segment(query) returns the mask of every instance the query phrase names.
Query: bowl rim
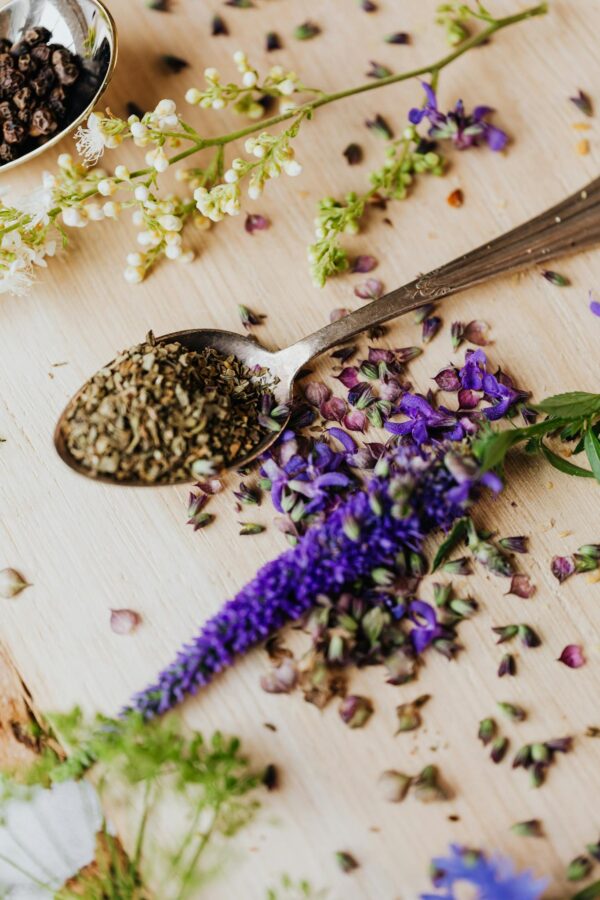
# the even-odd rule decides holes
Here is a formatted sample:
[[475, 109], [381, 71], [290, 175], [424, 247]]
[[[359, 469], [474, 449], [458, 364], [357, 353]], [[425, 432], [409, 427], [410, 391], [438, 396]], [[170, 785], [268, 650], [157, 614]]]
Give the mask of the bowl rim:
[[[108, 68], [96, 92], [88, 104], [76, 118], [45, 143], [18, 158], [0, 166], [0, 175], [39, 156], [48, 149], [54, 146], [83, 122], [93, 110], [100, 98], [107, 88], [113, 76], [118, 56], [118, 40], [116, 23], [110, 11], [102, 0], [91, 0], [105, 17], [111, 36], [111, 53]], [[10, 2], [2, 7], [2, 12], [11, 6]]]

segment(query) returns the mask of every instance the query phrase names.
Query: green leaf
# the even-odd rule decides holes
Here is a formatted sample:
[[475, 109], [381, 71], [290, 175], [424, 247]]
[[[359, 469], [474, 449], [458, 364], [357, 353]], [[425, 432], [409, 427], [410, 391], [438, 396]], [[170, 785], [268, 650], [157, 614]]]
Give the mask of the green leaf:
[[569, 419], [594, 415], [600, 412], [600, 394], [574, 391], [552, 396], [535, 405], [534, 408], [545, 413], [554, 418], [562, 418]]
[[432, 572], [436, 571], [456, 546], [467, 534], [467, 527], [468, 519], [465, 517], [456, 521], [449, 533], [438, 549], [432, 564]]
[[600, 441], [592, 428], [588, 428], [585, 435], [584, 442], [584, 448], [589, 461], [594, 476], [599, 483], [600, 481]]
[[600, 880], [589, 885], [572, 896], [571, 900], [597, 900], [600, 896]]
[[542, 453], [548, 462], [555, 468], [569, 475], [579, 477], [594, 478], [593, 472], [577, 465], [562, 457], [556, 454], [541, 441], [539, 446]]
[[528, 435], [523, 433], [527, 429], [511, 429], [497, 432], [491, 432], [474, 442], [474, 450], [481, 463], [483, 469], [488, 470], [501, 464], [504, 460], [506, 455], [511, 447], [523, 440], [527, 439]]

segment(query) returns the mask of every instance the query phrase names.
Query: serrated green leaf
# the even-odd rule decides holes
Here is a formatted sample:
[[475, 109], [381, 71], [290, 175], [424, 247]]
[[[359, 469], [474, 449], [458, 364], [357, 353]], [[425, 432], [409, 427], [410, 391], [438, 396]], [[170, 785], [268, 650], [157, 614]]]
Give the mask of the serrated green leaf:
[[600, 413], [600, 394], [574, 391], [560, 394], [549, 397], [537, 404], [533, 408], [543, 412], [552, 417], [570, 419], [578, 417], [584, 417]]
[[569, 475], [579, 477], [594, 478], [593, 472], [577, 465], [562, 457], [556, 454], [541, 441], [540, 444], [540, 449], [546, 460], [555, 468]]
[[584, 448], [591, 467], [592, 472], [597, 481], [600, 482], [600, 441], [592, 428], [588, 428], [585, 435], [584, 442]]
[[467, 534], [467, 518], [461, 518], [455, 522], [448, 535], [438, 549], [432, 564], [432, 572], [436, 571], [456, 546]]

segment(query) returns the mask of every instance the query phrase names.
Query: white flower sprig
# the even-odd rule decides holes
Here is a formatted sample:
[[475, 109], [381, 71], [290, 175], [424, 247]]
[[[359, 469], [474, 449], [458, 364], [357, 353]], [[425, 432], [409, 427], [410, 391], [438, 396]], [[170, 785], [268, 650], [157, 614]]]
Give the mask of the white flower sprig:
[[[182, 118], [173, 100], [163, 98], [152, 111], [123, 120], [108, 110], [93, 112], [76, 134], [77, 147], [85, 165], [77, 164], [68, 153], [60, 155], [57, 173], [45, 173], [41, 188], [30, 197], [8, 205], [0, 201], [0, 292], [25, 293], [33, 280], [36, 267], [45, 266], [47, 258], [53, 255], [59, 240], [65, 245], [68, 228], [82, 228], [93, 222], [118, 219], [128, 211], [139, 230], [138, 248], [128, 253], [125, 277], [129, 283], [139, 283], [160, 259], [188, 261], [194, 256], [184, 239], [189, 228], [203, 230], [226, 217], [240, 214], [244, 186], [251, 201], [261, 196], [267, 182], [283, 173], [294, 177], [302, 172], [292, 144], [302, 124], [319, 108], [347, 97], [424, 75], [436, 77], [443, 68], [475, 46], [485, 43], [495, 32], [546, 11], [545, 2], [517, 14], [498, 19], [485, 18], [485, 27], [436, 63], [332, 93], [306, 87], [296, 73], [275, 65], [262, 77], [242, 50], [233, 55], [242, 83], [226, 82], [215, 68], [205, 70], [205, 88], [190, 87], [186, 95], [187, 102], [202, 109], [230, 109], [250, 119], [251, 124], [217, 137], [206, 138]], [[317, 283], [348, 265], [338, 239], [343, 232], [357, 228], [369, 194], [341, 204], [329, 200], [320, 211], [316, 241], [311, 250], [313, 277]], [[116, 149], [127, 141], [144, 150], [144, 166], [131, 172], [119, 164], [111, 174], [96, 166], [105, 151]], [[187, 194], [162, 193], [159, 176], [198, 153], [212, 153], [204, 167], [176, 168], [176, 179], [189, 190]], [[390, 197], [398, 195], [397, 164], [391, 158], [373, 190]], [[237, 156], [226, 166], [223, 148], [237, 140], [244, 140], [248, 158]], [[263, 120], [263, 115], [273, 101], [279, 101], [279, 112]], [[290, 123], [282, 133], [270, 129], [286, 121]], [[434, 172], [438, 163], [425, 161], [428, 169]]]

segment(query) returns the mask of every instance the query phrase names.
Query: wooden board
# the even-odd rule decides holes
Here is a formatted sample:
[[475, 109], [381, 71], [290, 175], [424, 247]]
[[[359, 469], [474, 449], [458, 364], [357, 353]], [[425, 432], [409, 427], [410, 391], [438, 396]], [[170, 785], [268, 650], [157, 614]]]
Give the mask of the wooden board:
[[[195, 534], [185, 524], [185, 489], [140, 491], [95, 485], [66, 470], [51, 447], [53, 425], [68, 397], [95, 369], [152, 328], [158, 333], [202, 325], [239, 329], [236, 306], [244, 302], [269, 315], [260, 335], [269, 346], [282, 346], [327, 322], [331, 308], [355, 304], [352, 278], [339, 279], [320, 292], [311, 286], [305, 258], [317, 198], [364, 187], [366, 172], [380, 164], [383, 143], [364, 129], [364, 119], [380, 111], [400, 132], [406, 110], [421, 98], [418, 85], [406, 83], [323, 109], [299, 138], [303, 177], [279, 180], [252, 209], [272, 218], [272, 230], [249, 237], [241, 219], [229, 220], [197, 240], [198, 260], [188, 268], [166, 264], [140, 288], [129, 288], [122, 279], [123, 256], [136, 240], [130, 224], [105, 224], [72, 235], [70, 251], [52, 263], [28, 298], [3, 297], [0, 316], [0, 472], [2, 487], [0, 564], [19, 568], [34, 586], [0, 607], [0, 635], [41, 710], [82, 706], [112, 713], [172, 658], [177, 647], [267, 560], [283, 549], [283, 538], [273, 528], [257, 538], [240, 538], [230, 495], [215, 498], [215, 526]], [[352, 687], [374, 697], [378, 713], [364, 731], [348, 733], [333, 705], [322, 714], [296, 697], [269, 697], [257, 685], [267, 661], [256, 651], [182, 711], [189, 725], [238, 733], [257, 761], [276, 761], [284, 774], [282, 789], [268, 798], [260, 821], [239, 837], [237, 858], [209, 892], [211, 900], [263, 898], [265, 889], [283, 870], [330, 888], [332, 897], [407, 900], [427, 886], [427, 862], [453, 840], [502, 851], [556, 880], [555, 896], [564, 896], [564, 865], [598, 835], [597, 792], [600, 787], [600, 742], [581, 737], [586, 725], [598, 725], [600, 586], [580, 577], [559, 588], [549, 572], [550, 556], [598, 539], [598, 490], [522, 457], [509, 465], [509, 489], [487, 510], [501, 534], [530, 533], [533, 553], [528, 565], [539, 589], [531, 601], [504, 596], [505, 583], [481, 574], [461, 585], [481, 601], [483, 612], [461, 630], [466, 649], [456, 664], [430, 658], [418, 684], [391, 689], [378, 670], [355, 677]], [[575, 153], [582, 117], [567, 100], [580, 86], [599, 98], [600, 70], [596, 36], [600, 20], [596, 0], [554, 0], [550, 17], [514, 28], [460, 61], [441, 76], [441, 102], [488, 103], [499, 110], [497, 119], [516, 139], [505, 156], [481, 150], [455, 155], [447, 178], [422, 183], [409, 203], [390, 206], [391, 228], [374, 213], [367, 233], [350, 244], [380, 258], [378, 273], [390, 288], [517, 224], [596, 176], [600, 151], [597, 119], [591, 121], [589, 156]], [[171, 14], [147, 11], [140, 0], [112, 0], [121, 40], [119, 65], [106, 101], [119, 114], [130, 99], [148, 108], [164, 95], [179, 99], [212, 63], [233, 75], [229, 53], [243, 46], [261, 66], [277, 60], [296, 69], [309, 83], [333, 89], [360, 82], [371, 58], [398, 69], [434, 60], [446, 51], [440, 34], [431, 24], [435, 2], [381, 0], [379, 13], [368, 16], [354, 2], [258, 1], [255, 10], [231, 10], [215, 0], [174, 0]], [[599, 322], [587, 310], [587, 290], [600, 284], [600, 258], [591, 252], [559, 265], [574, 283], [570, 289], [555, 289], [536, 272], [473, 290], [444, 309], [445, 329], [411, 370], [415, 383], [426, 389], [430, 375], [451, 358], [449, 323], [483, 317], [493, 326], [490, 355], [536, 395], [576, 388], [597, 391]], [[514, 750], [524, 741], [577, 734], [575, 753], [560, 759], [543, 790], [531, 791], [523, 772], [491, 764], [476, 737], [478, 719], [494, 713], [498, 699], [522, 703], [531, 712], [527, 723], [505, 726]], [[413, 771], [436, 761], [456, 795], [449, 804], [388, 806], [377, 797], [376, 778], [385, 767]], [[544, 637], [544, 648], [518, 654], [519, 678], [499, 682], [495, 672], [501, 652], [492, 642], [490, 626], [528, 620]], [[423, 692], [433, 693], [423, 730], [394, 738], [394, 706]], [[109, 609], [126, 606], [140, 611], [145, 622], [134, 637], [118, 637], [109, 630]], [[51, 152], [40, 161], [1, 180], [29, 192], [56, 155]], [[565, 643], [583, 642], [589, 662], [581, 671], [570, 671], [555, 661]], [[547, 839], [528, 840], [509, 833], [512, 822], [542, 818]], [[189, 58], [193, 68], [178, 76], [161, 73], [157, 58], [164, 52]], [[292, 28], [309, 17], [319, 22], [324, 34], [304, 45], [291, 39]], [[237, 126], [234, 116], [201, 113], [196, 119], [203, 134]], [[347, 848], [363, 865], [352, 877], [339, 874], [332, 854]], [[395, 325], [389, 343], [399, 347], [419, 340], [411, 319]], [[352, 139], [365, 146], [365, 165], [349, 168], [340, 154]], [[273, 27], [283, 35], [286, 50], [268, 57], [262, 51], [265, 32]], [[232, 36], [209, 38], [209, 18], [217, 10], [225, 14]], [[415, 39], [409, 48], [385, 45], [383, 34], [408, 29]], [[457, 186], [466, 194], [462, 209], [448, 207], [445, 197]], [[495, 0], [494, 9], [506, 13], [520, 4]], [[135, 154], [118, 152], [113, 159], [134, 162]], [[256, 515], [268, 524], [268, 504]]]

